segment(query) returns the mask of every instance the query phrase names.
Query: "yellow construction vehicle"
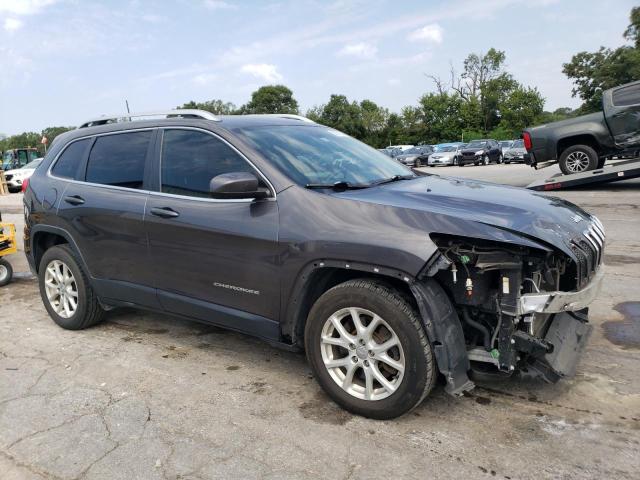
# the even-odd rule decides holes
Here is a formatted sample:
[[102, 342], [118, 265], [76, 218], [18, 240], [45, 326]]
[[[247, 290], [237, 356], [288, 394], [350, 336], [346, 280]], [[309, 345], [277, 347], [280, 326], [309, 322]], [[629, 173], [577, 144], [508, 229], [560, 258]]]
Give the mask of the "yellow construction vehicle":
[[15, 225], [10, 223], [0, 223], [0, 287], [6, 285], [11, 281], [13, 274], [13, 270], [10, 263], [4, 258], [7, 255], [12, 254], [17, 252], [17, 247], [15, 237]]

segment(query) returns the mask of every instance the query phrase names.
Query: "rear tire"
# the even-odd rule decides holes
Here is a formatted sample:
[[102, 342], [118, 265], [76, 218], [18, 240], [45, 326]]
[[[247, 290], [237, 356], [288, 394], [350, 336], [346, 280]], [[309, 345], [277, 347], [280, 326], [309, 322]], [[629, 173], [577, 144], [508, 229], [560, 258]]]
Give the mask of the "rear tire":
[[4, 286], [10, 283], [12, 279], [13, 271], [11, 264], [6, 260], [4, 258], [0, 258], [0, 287]]
[[65, 329], [72, 330], [78, 330], [87, 328], [98, 323], [102, 320], [104, 313], [86, 275], [82, 270], [72, 251], [68, 245], [58, 245], [47, 250], [40, 261], [39, 270], [39, 284], [41, 297], [47, 311], [56, 324]]
[[581, 173], [596, 169], [598, 165], [598, 154], [593, 148], [587, 145], [574, 145], [564, 150], [560, 156], [559, 161], [560, 168], [563, 174], [567, 175], [577, 173]]
[[[432, 350], [419, 315], [400, 292], [383, 284], [366, 279], [346, 281], [325, 292], [316, 302], [310, 311], [305, 329], [305, 345], [307, 358], [320, 385], [337, 404], [352, 413], [375, 419], [391, 419], [404, 414], [419, 405], [433, 387], [436, 377], [436, 368]], [[378, 319], [371, 333], [367, 333], [374, 320]], [[378, 350], [385, 343], [392, 346]]]

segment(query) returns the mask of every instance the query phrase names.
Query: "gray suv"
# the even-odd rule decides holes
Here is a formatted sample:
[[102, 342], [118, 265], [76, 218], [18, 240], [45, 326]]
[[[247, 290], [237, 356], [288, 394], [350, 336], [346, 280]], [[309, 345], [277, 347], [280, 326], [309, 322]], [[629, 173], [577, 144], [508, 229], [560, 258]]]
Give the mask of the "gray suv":
[[447, 392], [456, 396], [474, 387], [473, 374], [507, 376], [522, 371], [550, 382], [573, 373], [590, 331], [587, 306], [596, 297], [603, 273], [604, 228], [598, 219], [566, 201], [521, 189], [434, 175], [418, 175], [396, 161], [346, 135], [295, 115], [215, 116], [207, 112], [182, 110], [151, 115], [96, 119], [56, 138], [25, 190], [25, 253], [38, 279], [43, 303], [52, 319], [64, 329], [84, 329], [99, 322], [113, 308], [128, 306], [168, 313], [254, 335], [282, 348], [305, 351], [316, 378], [334, 401], [352, 412], [378, 419], [392, 418], [415, 408], [433, 388], [440, 374]]

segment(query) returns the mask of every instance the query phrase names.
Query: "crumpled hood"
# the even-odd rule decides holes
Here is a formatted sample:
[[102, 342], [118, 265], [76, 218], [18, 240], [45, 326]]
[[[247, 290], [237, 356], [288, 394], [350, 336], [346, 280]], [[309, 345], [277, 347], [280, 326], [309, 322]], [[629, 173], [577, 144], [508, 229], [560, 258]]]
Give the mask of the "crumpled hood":
[[343, 198], [422, 211], [492, 226], [551, 245], [571, 255], [569, 244], [570, 239], [580, 237], [590, 222], [590, 215], [580, 208], [562, 199], [520, 188], [466, 179], [433, 175], [428, 175], [409, 180], [396, 182], [372, 188], [348, 191], [334, 194]]

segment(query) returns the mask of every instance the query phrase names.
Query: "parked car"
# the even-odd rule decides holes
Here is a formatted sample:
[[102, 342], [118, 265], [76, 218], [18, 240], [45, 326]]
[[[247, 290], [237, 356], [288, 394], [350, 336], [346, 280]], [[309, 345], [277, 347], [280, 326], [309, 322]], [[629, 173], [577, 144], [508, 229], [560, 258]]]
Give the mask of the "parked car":
[[6, 171], [5, 172], [5, 179], [10, 192], [16, 192], [21, 190], [23, 182], [31, 177], [37, 166], [42, 162], [43, 158], [37, 158], [20, 168]]
[[385, 148], [388, 148], [386, 149], [400, 150], [401, 152], [405, 152], [405, 151], [410, 149], [414, 147], [414, 145], [391, 145]]
[[0, 165], [0, 170], [6, 171], [20, 168], [24, 166], [40, 156], [36, 148], [18, 148], [4, 151], [2, 157], [2, 162]]
[[514, 140], [503, 140], [505, 141], [500, 141], [499, 144], [504, 158], [504, 155], [505, 151], [513, 146]]
[[462, 145], [457, 146], [455, 145], [450, 145], [448, 146], [438, 146], [437, 150], [429, 156], [428, 161], [428, 166], [449, 165], [458, 165], [459, 160], [462, 150]]
[[529, 154], [526, 161], [531, 167], [540, 168], [557, 163], [564, 174], [580, 173], [603, 167], [607, 158], [631, 149], [640, 148], [640, 80], [604, 91], [603, 93], [603, 111], [525, 129], [523, 133], [524, 144]]
[[429, 156], [433, 152], [433, 148], [428, 145], [423, 146], [418, 146], [405, 150], [401, 153], [395, 157], [395, 159], [405, 165], [411, 166], [417, 168], [421, 167], [427, 164]]
[[512, 146], [503, 151], [503, 163], [513, 163], [515, 162], [520, 163], [524, 163], [524, 159], [527, 152], [524, 146], [523, 140], [516, 140], [512, 142]]
[[383, 149], [378, 150], [391, 158], [394, 158], [402, 153], [402, 150], [398, 148], [392, 147], [387, 147]]
[[496, 140], [490, 139], [471, 140], [462, 151], [459, 157], [458, 166], [464, 166], [468, 164], [481, 165], [487, 165], [492, 162], [498, 163], [502, 163], [502, 152], [500, 146]]
[[596, 296], [603, 276], [604, 230], [598, 219], [569, 202], [522, 189], [434, 175], [418, 176], [408, 168], [343, 133], [293, 115], [216, 116], [206, 111], [183, 110], [140, 115], [127, 114], [128, 121], [81, 128], [59, 135], [28, 183], [24, 196], [24, 250], [31, 268], [37, 276], [42, 300], [49, 315], [62, 329], [79, 330], [101, 322], [107, 311], [120, 307], [136, 307], [175, 315], [254, 335], [288, 350], [304, 349], [315, 378], [336, 403], [357, 414], [379, 419], [398, 417], [421, 403], [442, 373], [448, 394], [458, 395], [474, 387], [468, 371], [504, 376], [519, 371], [553, 382], [572, 374], [591, 331], [587, 307]]

